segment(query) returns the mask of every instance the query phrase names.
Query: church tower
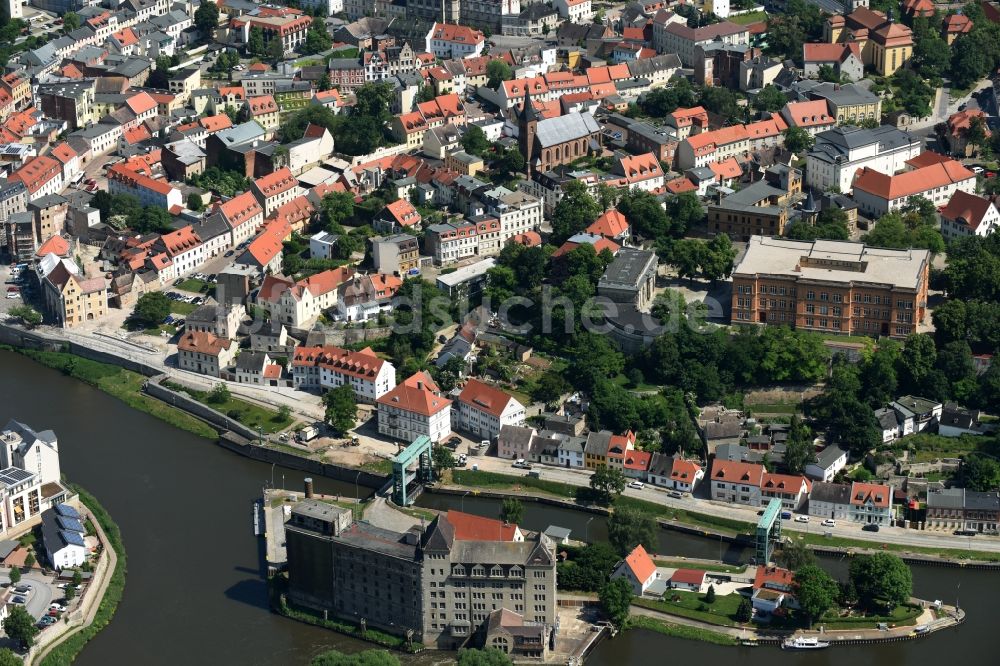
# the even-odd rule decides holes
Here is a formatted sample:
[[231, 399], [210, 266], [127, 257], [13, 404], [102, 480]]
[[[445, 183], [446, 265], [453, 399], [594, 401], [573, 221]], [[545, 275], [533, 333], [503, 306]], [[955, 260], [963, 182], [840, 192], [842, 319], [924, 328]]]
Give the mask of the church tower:
[[541, 118], [541, 114], [536, 110], [530, 99], [530, 82], [525, 92], [523, 107], [518, 117], [519, 141], [519, 148], [525, 159], [527, 176], [530, 180], [532, 174], [535, 140], [538, 122]]

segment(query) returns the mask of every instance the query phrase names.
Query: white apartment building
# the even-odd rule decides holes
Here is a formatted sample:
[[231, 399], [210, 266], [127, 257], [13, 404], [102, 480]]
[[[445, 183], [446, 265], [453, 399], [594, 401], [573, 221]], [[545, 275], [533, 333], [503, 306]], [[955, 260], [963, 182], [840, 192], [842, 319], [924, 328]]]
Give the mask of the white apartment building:
[[292, 362], [292, 375], [295, 388], [302, 389], [329, 389], [338, 387], [346, 384], [351, 386], [358, 401], [368, 404], [373, 404], [396, 386], [396, 375], [394, 366], [389, 362], [379, 358], [369, 349], [355, 352], [332, 346], [320, 346], [318, 347], [297, 347]]
[[282, 275], [266, 275], [255, 299], [257, 304], [268, 312], [270, 318], [292, 328], [308, 329], [324, 311], [336, 307], [338, 299], [338, 288], [354, 274], [352, 269], [342, 267], [322, 272], [296, 282]]
[[839, 520], [862, 524], [891, 525], [892, 519], [892, 504], [893, 490], [889, 485], [855, 482], [849, 485], [824, 482], [815, 482], [811, 491], [808, 510], [809, 515], [817, 518]]
[[893, 176], [870, 168], [863, 169], [856, 174], [853, 185], [853, 197], [858, 204], [860, 212], [872, 218], [876, 218], [903, 207], [914, 197], [923, 197], [932, 202], [936, 209], [944, 206], [958, 190], [974, 195], [977, 182], [977, 176], [959, 162], [948, 158], [938, 161], [934, 153], [924, 153], [907, 164], [918, 165], [928, 161], [927, 155], [932, 163]]
[[525, 407], [516, 399], [495, 387], [475, 379], [469, 379], [458, 397], [456, 409], [452, 410], [453, 426], [464, 430], [482, 439], [492, 439], [499, 434], [501, 427], [505, 425], [522, 426], [525, 419]]
[[676, 53], [685, 67], [690, 67], [694, 66], [697, 47], [713, 42], [720, 42], [730, 45], [749, 45], [749, 32], [746, 26], [739, 25], [725, 21], [711, 25], [695, 28], [688, 27], [686, 21], [681, 22], [672, 22], [664, 26], [659, 32], [660, 42], [653, 41], [657, 51], [661, 53]]
[[542, 204], [541, 200], [521, 190], [511, 191], [501, 186], [484, 193], [482, 201], [485, 207], [484, 213], [499, 220], [500, 224], [500, 231], [498, 241], [500, 247], [512, 237], [530, 231], [537, 231], [542, 222]]
[[379, 433], [406, 442], [411, 442], [421, 436], [426, 436], [436, 443], [445, 439], [451, 432], [451, 400], [442, 396], [441, 391], [426, 372], [418, 372], [377, 399], [377, 417]]
[[264, 218], [264, 210], [251, 191], [247, 191], [234, 197], [225, 203], [217, 204], [216, 210], [224, 218], [232, 233], [232, 245], [236, 246], [252, 239], [263, 224]]
[[678, 170], [683, 170], [706, 166], [712, 162], [722, 161], [730, 157], [740, 155], [750, 150], [751, 138], [745, 125], [735, 125], [714, 130], [700, 133], [689, 136], [678, 144], [675, 156]]
[[51, 430], [36, 432], [27, 425], [11, 419], [0, 433], [0, 535], [5, 535], [11, 528], [37, 523], [43, 511], [54, 504], [64, 500], [67, 494], [61, 483], [57, 438]]
[[946, 206], [940, 209], [942, 235], [946, 241], [973, 235], [984, 237], [992, 233], [1000, 224], [1000, 211], [991, 200], [960, 190], [954, 193]]
[[755, 506], [759, 506], [761, 502], [761, 481], [766, 470], [762, 465], [716, 459], [711, 469], [711, 496], [712, 500]]
[[593, 18], [594, 14], [591, 0], [555, 0], [552, 4], [562, 18], [568, 19], [572, 23], [582, 24], [590, 22]]
[[867, 167], [886, 174], [893, 174], [905, 168], [907, 162], [921, 153], [923, 140], [891, 126], [885, 125], [874, 129], [864, 129], [851, 126], [839, 126], [816, 135], [814, 147], [807, 153], [806, 162], [805, 184], [814, 189], [824, 191], [832, 190], [847, 193], [851, 191], [856, 173]]

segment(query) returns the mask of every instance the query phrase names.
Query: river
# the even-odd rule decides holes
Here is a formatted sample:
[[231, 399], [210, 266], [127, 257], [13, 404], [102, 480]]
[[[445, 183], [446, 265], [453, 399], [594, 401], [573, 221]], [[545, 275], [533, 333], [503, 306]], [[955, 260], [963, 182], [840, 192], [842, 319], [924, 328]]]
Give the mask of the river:
[[[112, 622], [84, 649], [76, 663], [83, 666], [133, 663], [146, 665], [175, 664], [298, 666], [325, 649], [352, 651], [371, 646], [340, 635], [282, 618], [269, 612], [261, 572], [261, 541], [251, 533], [251, 504], [274, 473], [274, 484], [301, 489], [303, 473], [248, 460], [133, 409], [96, 389], [12, 353], [0, 351], [0, 419], [16, 418], [35, 428], [54, 430], [59, 439], [63, 474], [96, 495], [120, 526], [128, 555], [128, 577], [123, 599]], [[953, 569], [914, 567], [915, 593], [924, 598], [954, 601], [957, 585], [961, 582], [961, 602], [970, 617], [963, 627], [919, 641], [876, 648], [838, 649], [812, 654], [788, 654], [763, 647], [738, 653], [744, 666], [772, 666], [775, 661], [813, 666], [851, 659], [854, 665], [902, 666], [939, 664], [950, 657], [962, 656], [963, 666], [996, 663], [992, 621], [999, 578], [995, 574]], [[602, 665], [660, 663], [665, 654], [702, 664], [702, 658], [734, 659], [736, 651], [644, 632], [630, 632], [600, 646], [587, 663]], [[604, 539], [607, 527], [603, 518], [528, 502], [523, 523], [528, 529], [543, 529], [553, 523], [571, 528], [576, 538]], [[661, 554], [719, 558], [720, 546], [716, 542], [663, 531], [658, 549]], [[465, 498], [425, 494], [420, 504], [496, 516], [497, 503], [470, 495]], [[315, 477], [316, 490], [354, 496], [354, 486]], [[743, 553], [722, 545], [723, 557], [737, 562]], [[823, 561], [835, 574], [842, 575], [844, 564], [831, 559]], [[441, 660], [430, 656], [404, 660], [410, 665]]]

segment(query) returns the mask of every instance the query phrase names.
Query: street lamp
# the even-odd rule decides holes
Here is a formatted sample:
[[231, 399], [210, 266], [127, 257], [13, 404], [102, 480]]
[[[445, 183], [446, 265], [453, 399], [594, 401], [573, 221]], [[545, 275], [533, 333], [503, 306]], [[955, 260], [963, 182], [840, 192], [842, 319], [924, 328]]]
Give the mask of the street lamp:
[[274, 475], [275, 463], [272, 463], [271, 468], [271, 488], [274, 489]]
[[592, 516], [586, 521], [585, 528], [585, 543], [589, 543], [589, 526], [596, 516]]
[[465, 497], [472, 491], [466, 491], [461, 497], [461, 510], [464, 514], [464, 501]]

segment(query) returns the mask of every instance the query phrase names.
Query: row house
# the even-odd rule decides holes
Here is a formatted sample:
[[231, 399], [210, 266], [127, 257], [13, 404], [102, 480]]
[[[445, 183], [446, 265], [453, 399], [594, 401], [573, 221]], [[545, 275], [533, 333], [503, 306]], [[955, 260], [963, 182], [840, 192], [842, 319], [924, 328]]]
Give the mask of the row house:
[[609, 431], [589, 432], [584, 448], [584, 467], [589, 470], [594, 470], [601, 466], [615, 467], [624, 470], [624, 459], [627, 452], [634, 449], [635, 435], [630, 431], [622, 435], [617, 435]]
[[477, 225], [466, 220], [462, 221], [431, 225], [426, 229], [424, 234], [425, 252], [432, 257], [436, 265], [447, 265], [477, 255], [479, 248], [479, 240], [477, 236]]
[[676, 154], [677, 168], [683, 170], [706, 166], [711, 162], [722, 161], [728, 158], [737, 156], [749, 151], [750, 147], [750, 138], [744, 125], [734, 125], [716, 130], [703, 132], [692, 135], [680, 142]]
[[288, 203], [302, 193], [297, 180], [287, 166], [280, 169], [253, 181], [251, 185], [251, 191], [263, 208], [265, 217], [270, 217], [280, 207]]
[[971, 194], [975, 193], [977, 178], [973, 172], [957, 161], [927, 151], [906, 164], [917, 167], [896, 175], [889, 175], [867, 167], [858, 172], [854, 179], [853, 194], [861, 212], [870, 217], [876, 218], [905, 206], [912, 197], [924, 197], [939, 207], [944, 206], [958, 190]]
[[218, 337], [209, 332], [193, 331], [185, 331], [178, 341], [177, 346], [178, 366], [182, 369], [214, 377], [220, 377], [223, 370], [231, 366], [238, 350], [238, 345], [234, 341]]
[[84, 278], [68, 267], [72, 260], [63, 259], [42, 279], [42, 290], [47, 312], [55, 321], [58, 326], [65, 328], [73, 328], [87, 322], [102, 318], [108, 312], [107, 285], [104, 277]]
[[190, 224], [174, 231], [161, 235], [158, 241], [153, 247], [153, 252], [162, 251], [171, 259], [172, 269], [168, 275], [161, 275], [161, 281], [182, 277], [188, 274], [203, 263], [207, 258], [204, 245]]
[[238, 195], [223, 203], [216, 205], [216, 214], [221, 215], [231, 230], [233, 246], [241, 245], [253, 238], [264, 221], [264, 210], [252, 192], [248, 191]]
[[363, 275], [355, 273], [352, 279], [342, 284], [338, 290], [337, 303], [337, 314], [343, 320], [361, 322], [376, 318], [380, 314], [391, 310], [393, 300], [402, 284], [400, 277], [383, 273], [375, 273]]
[[452, 409], [453, 427], [464, 430], [478, 437], [491, 440], [499, 434], [504, 425], [521, 426], [525, 418], [525, 407], [515, 398], [495, 387], [470, 377], [457, 399], [457, 409]]
[[247, 120], [253, 120], [260, 124], [264, 129], [272, 132], [276, 130], [280, 127], [280, 108], [272, 95], [265, 95], [256, 97], [248, 97], [244, 104], [242, 116]]
[[332, 85], [342, 91], [349, 92], [361, 87], [366, 83], [366, 72], [364, 64], [354, 58], [332, 58], [328, 63], [328, 71]]
[[8, 180], [22, 182], [27, 191], [29, 202], [48, 195], [58, 194], [64, 187], [63, 166], [59, 161], [48, 156], [41, 155], [33, 158], [12, 174]]
[[377, 420], [379, 433], [404, 442], [408, 443], [424, 435], [435, 443], [439, 443], [451, 434], [451, 401], [445, 397], [428, 373], [421, 371], [408, 378], [377, 399]]
[[1000, 496], [995, 492], [982, 492], [958, 488], [951, 488], [928, 492], [927, 501], [926, 528], [930, 530], [960, 531], [983, 534], [997, 534], [1000, 523]]
[[425, 51], [441, 59], [473, 57], [481, 55], [485, 42], [485, 35], [478, 30], [462, 25], [443, 23], [434, 23], [425, 38]]
[[296, 282], [290, 278], [280, 275], [270, 275], [266, 276], [256, 296], [257, 305], [267, 311], [270, 319], [280, 322], [290, 328], [309, 329], [319, 316], [325, 311], [336, 306], [339, 287], [353, 276], [353, 269], [343, 267], [322, 272]]
[[692, 493], [704, 477], [704, 470], [695, 462], [684, 459], [678, 455], [670, 456], [657, 452], [652, 454], [646, 477], [648, 483], [680, 492]]
[[113, 194], [129, 194], [137, 197], [144, 206], [153, 206], [169, 210], [184, 206], [182, 192], [164, 179], [156, 179], [128, 168], [120, 164], [115, 164], [107, 169], [108, 186], [109, 192]]
[[373, 404], [396, 386], [395, 368], [390, 362], [380, 358], [369, 348], [356, 352], [329, 345], [313, 347], [297, 347], [291, 362], [292, 377], [295, 388], [303, 390], [317, 390], [330, 389], [345, 385], [351, 386], [358, 401], [368, 404]]
[[891, 526], [893, 514], [892, 507], [893, 490], [891, 486], [881, 484], [854, 482], [850, 485], [825, 482], [815, 482], [810, 494], [808, 512], [810, 516], [823, 519], [841, 520], [859, 524], [873, 524], [881, 526]]

